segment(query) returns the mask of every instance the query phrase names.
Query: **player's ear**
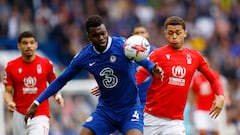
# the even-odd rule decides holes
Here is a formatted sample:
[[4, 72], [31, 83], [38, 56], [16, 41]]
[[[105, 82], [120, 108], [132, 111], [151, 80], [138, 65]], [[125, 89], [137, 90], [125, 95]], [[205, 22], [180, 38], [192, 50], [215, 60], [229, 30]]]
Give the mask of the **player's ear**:
[[88, 32], [87, 38], [89, 42], [91, 42], [91, 38]]
[[185, 30], [184, 33], [184, 38], [188, 37], [187, 36], [187, 30]]
[[168, 31], [164, 30], [164, 35], [167, 40], [167, 32]]
[[36, 40], [36, 48], [38, 48], [38, 42]]
[[20, 51], [20, 43], [19, 44], [18, 42], [17, 47]]

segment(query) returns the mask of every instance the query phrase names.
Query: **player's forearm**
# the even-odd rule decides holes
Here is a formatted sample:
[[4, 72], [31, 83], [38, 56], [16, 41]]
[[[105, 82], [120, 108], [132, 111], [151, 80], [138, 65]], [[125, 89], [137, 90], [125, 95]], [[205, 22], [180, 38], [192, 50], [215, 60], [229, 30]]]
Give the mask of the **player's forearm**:
[[222, 86], [218, 79], [215, 79], [215, 80], [211, 82], [211, 86], [214, 91], [216, 95], [220, 95], [224, 97], [224, 91]]
[[8, 92], [4, 92], [4, 100], [7, 105], [12, 102], [14, 102], [12, 94]]
[[145, 81], [146, 79], [150, 74], [149, 73], [145, 68], [142, 67], [137, 71], [136, 76], [137, 84], [139, 85]]
[[12, 102], [14, 102], [13, 96], [12, 92], [13, 94], [13, 87], [11, 86], [5, 86], [4, 96], [4, 100], [6, 104], [8, 104]]
[[12, 111], [16, 110], [16, 105], [13, 99], [12, 93], [8, 91], [5, 91], [4, 95], [4, 99], [7, 107], [9, 111], [14, 112]]

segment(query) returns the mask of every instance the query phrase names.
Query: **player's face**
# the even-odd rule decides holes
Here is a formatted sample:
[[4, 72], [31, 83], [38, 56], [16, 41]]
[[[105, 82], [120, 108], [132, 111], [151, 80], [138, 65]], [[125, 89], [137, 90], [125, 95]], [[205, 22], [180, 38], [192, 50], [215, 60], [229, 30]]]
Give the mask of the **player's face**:
[[108, 40], [108, 33], [106, 29], [105, 25], [101, 24], [100, 26], [96, 27], [91, 27], [89, 30], [88, 37], [89, 39], [93, 44], [97, 50], [101, 52], [105, 50], [107, 46]]
[[183, 48], [184, 40], [187, 34], [186, 29], [185, 31], [181, 25], [168, 25], [165, 31], [165, 36], [169, 44], [173, 49], [180, 50]]
[[28, 37], [30, 38], [22, 38], [21, 42], [19, 43], [18, 44], [18, 48], [21, 52], [23, 57], [31, 57], [35, 54], [36, 48], [37, 50], [38, 45], [37, 41], [32, 37]]
[[133, 31], [133, 35], [139, 35], [144, 37], [148, 39], [149, 38], [149, 34], [146, 28], [144, 27], [135, 27]]

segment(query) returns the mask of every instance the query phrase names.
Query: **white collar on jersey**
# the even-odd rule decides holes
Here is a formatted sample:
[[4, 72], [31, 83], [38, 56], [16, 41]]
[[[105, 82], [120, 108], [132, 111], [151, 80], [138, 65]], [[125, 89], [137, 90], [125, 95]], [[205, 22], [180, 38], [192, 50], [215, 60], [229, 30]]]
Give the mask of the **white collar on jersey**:
[[[106, 53], [105, 52], [110, 48], [112, 41], [112, 39], [109, 35], [108, 37], [108, 41], [106, 49], [101, 53]], [[94, 51], [99, 54], [100, 54], [100, 52], [95, 49], [95, 47], [93, 47]]]

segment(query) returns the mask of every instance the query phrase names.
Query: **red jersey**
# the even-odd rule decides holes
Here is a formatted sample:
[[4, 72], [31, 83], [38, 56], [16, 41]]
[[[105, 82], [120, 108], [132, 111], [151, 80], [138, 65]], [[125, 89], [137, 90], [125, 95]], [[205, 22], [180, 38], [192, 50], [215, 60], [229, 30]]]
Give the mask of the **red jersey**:
[[[208, 64], [200, 53], [193, 49], [185, 48], [180, 51], [172, 49], [169, 45], [159, 48], [155, 49], [149, 56], [150, 60], [157, 64], [162, 68], [164, 72], [164, 76], [163, 81], [157, 76], [153, 76], [153, 81], [147, 92], [147, 99], [144, 111], [155, 116], [160, 117], [174, 119], [183, 119], [183, 114], [187, 99], [189, 89], [193, 75], [197, 69], [204, 74], [208, 79], [211, 83], [211, 85], [217, 94], [218, 96], [219, 94], [223, 95], [223, 91], [221, 85], [219, 85], [219, 81], [215, 77], [213, 73], [209, 68]], [[142, 68], [137, 72], [136, 77], [139, 85], [145, 78], [149, 76], [149, 72], [146, 69]]]
[[[193, 80], [192, 87], [192, 91], [194, 94], [196, 98], [196, 109], [199, 110], [210, 111], [212, 104], [215, 98], [215, 94], [211, 88], [209, 81], [207, 80], [205, 76], [201, 74], [196, 74], [198, 75], [194, 75]], [[215, 74], [220, 81], [220, 77], [219, 74], [215, 72]]]
[[[7, 86], [13, 86], [13, 97], [15, 104], [16, 102], [16, 107], [17, 111], [23, 114], [25, 114], [28, 108], [35, 99], [44, 91], [48, 84], [49, 83], [53, 81], [56, 77], [55, 72], [54, 74], [53, 64], [46, 58], [41, 57], [37, 55], [36, 55], [35, 59], [31, 62], [27, 63], [23, 61], [22, 57], [19, 57], [13, 60], [8, 62], [6, 67], [5, 70], [5, 74], [4, 85]], [[39, 105], [37, 114], [35, 115], [43, 115], [50, 116], [49, 107], [48, 99], [41, 104]]]

